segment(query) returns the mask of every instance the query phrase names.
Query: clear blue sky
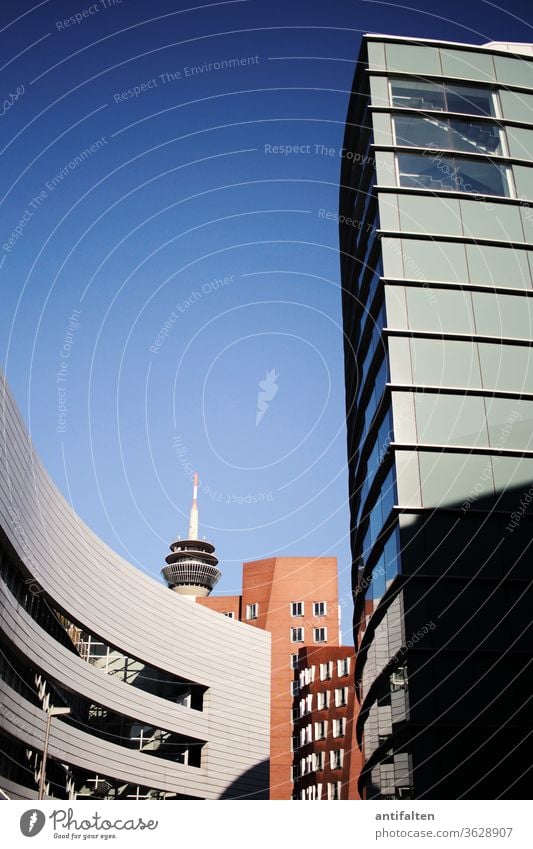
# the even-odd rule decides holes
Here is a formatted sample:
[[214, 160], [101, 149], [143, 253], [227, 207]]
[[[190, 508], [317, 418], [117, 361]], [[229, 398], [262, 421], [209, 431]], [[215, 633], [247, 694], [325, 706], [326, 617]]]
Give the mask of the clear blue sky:
[[[533, 40], [527, 17], [529, 3], [512, 0], [503, 8], [489, 2], [416, 2], [414, 6], [358, 0], [192, 3], [128, 0], [4, 2], [1, 9], [2, 68], [0, 285], [2, 362], [42, 459], [60, 489], [94, 531], [138, 567], [158, 577], [169, 542], [186, 532], [193, 469], [200, 471], [200, 532], [216, 544], [224, 574], [218, 591], [238, 592], [241, 561], [276, 555], [336, 555], [339, 559], [345, 640], [350, 640], [348, 519], [341, 318], [336, 224], [320, 210], [335, 213], [344, 119], [361, 33], [368, 31], [482, 43], [489, 40]], [[257, 425], [258, 392], [270, 397]], [[278, 148], [290, 145], [300, 149], [285, 156]]]

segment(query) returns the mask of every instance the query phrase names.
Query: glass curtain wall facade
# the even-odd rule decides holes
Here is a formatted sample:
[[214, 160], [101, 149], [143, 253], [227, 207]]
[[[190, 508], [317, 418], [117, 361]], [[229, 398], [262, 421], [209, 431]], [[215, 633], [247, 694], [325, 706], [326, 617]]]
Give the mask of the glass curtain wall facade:
[[364, 37], [346, 122], [339, 214], [343, 308], [355, 643], [358, 650], [355, 679], [361, 705], [356, 734], [365, 756], [359, 791], [368, 798], [523, 798], [531, 781], [533, 726], [529, 704], [533, 694], [531, 555], [533, 480], [533, 47], [492, 43], [481, 47], [380, 36]]

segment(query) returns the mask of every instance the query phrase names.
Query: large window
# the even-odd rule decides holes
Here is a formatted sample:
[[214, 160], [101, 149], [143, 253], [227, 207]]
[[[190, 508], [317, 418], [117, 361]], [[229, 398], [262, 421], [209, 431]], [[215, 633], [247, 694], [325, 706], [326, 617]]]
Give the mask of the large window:
[[396, 79], [391, 81], [391, 101], [393, 106], [414, 109], [442, 111], [462, 113], [473, 115], [495, 116], [494, 94], [489, 89], [470, 86], [434, 83], [430, 83], [412, 79], [406, 80]]
[[452, 150], [469, 153], [504, 154], [501, 130], [494, 124], [488, 122], [443, 118], [436, 116], [429, 116], [405, 114], [398, 114], [393, 117], [396, 145], [426, 148], [433, 148], [439, 150]]
[[439, 155], [397, 154], [399, 186], [437, 191], [453, 191], [510, 197], [509, 170], [506, 166], [499, 165], [487, 159], [474, 159], [438, 154]]

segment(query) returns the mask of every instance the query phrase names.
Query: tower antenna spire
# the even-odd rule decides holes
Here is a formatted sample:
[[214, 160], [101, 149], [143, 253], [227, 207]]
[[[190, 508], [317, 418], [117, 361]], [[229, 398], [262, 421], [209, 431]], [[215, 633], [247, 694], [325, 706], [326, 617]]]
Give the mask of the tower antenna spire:
[[214, 553], [215, 549], [212, 544], [204, 540], [199, 540], [198, 507], [198, 473], [194, 473], [193, 483], [193, 498], [191, 508], [188, 538], [184, 540], [179, 539], [170, 545], [171, 553], [165, 557], [166, 565], [162, 570], [163, 576], [170, 588], [189, 600], [208, 596], [221, 576], [221, 571], [217, 568], [218, 560]]
[[199, 523], [198, 516], [198, 473], [194, 472], [193, 493], [193, 497], [190, 514], [189, 531], [188, 538], [192, 540], [198, 540], [198, 534]]

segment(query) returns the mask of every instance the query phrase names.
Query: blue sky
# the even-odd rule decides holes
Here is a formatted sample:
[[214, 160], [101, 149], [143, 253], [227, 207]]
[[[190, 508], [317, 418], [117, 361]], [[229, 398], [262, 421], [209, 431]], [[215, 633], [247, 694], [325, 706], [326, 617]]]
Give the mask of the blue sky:
[[200, 532], [216, 544], [224, 574], [218, 591], [238, 592], [241, 561], [276, 555], [337, 555], [344, 602], [344, 638], [350, 640], [348, 519], [341, 318], [336, 223], [325, 215], [335, 212], [344, 120], [361, 32], [370, 31], [481, 43], [490, 40], [533, 41], [525, 3], [415, 3], [416, 8], [381, 2], [258, 2], [254, 0], [211, 4], [114, 0], [30, 3], [2, 2], [0, 34], [3, 44], [1, 137], [1, 360], [42, 459], [61, 491], [95, 532], [138, 567], [157, 577], [170, 541], [186, 533], [193, 470], [200, 471]]

